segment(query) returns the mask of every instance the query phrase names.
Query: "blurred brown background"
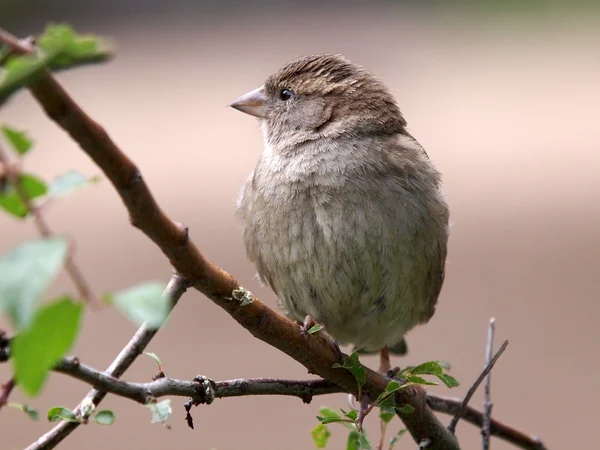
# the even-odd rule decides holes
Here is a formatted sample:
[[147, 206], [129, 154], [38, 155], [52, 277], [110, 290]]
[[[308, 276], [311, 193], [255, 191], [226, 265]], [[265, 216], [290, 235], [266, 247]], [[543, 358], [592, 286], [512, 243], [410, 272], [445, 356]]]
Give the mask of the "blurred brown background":
[[[235, 197], [261, 152], [262, 139], [255, 120], [225, 107], [230, 100], [262, 83], [265, 77], [290, 59], [312, 52], [340, 52], [382, 77], [396, 96], [414, 133], [443, 173], [453, 224], [446, 282], [434, 320], [409, 334], [410, 355], [396, 364], [411, 364], [433, 359], [449, 360], [462, 385], [453, 392], [437, 387], [436, 393], [462, 395], [482, 369], [488, 319], [497, 317], [497, 344], [508, 338], [511, 344], [493, 372], [494, 417], [541, 437], [550, 448], [595, 448], [600, 388], [598, 384], [598, 295], [600, 236], [600, 133], [600, 17], [597, 10], [527, 3], [529, 7], [484, 9], [465, 3], [452, 8], [432, 2], [416, 6], [400, 2], [265, 3], [209, 2], [65, 1], [1, 0], [0, 25], [22, 35], [39, 32], [47, 21], [70, 21], [78, 30], [112, 36], [119, 51], [113, 63], [64, 73], [58, 77], [83, 108], [101, 123], [139, 166], [155, 195], [173, 218], [188, 225], [193, 239], [211, 260], [225, 268], [269, 305], [276, 306], [272, 292], [258, 286], [243, 250], [239, 225], [233, 216]], [[319, 405], [345, 406], [345, 395], [316, 398], [310, 406], [286, 397], [225, 399], [193, 410], [197, 430], [186, 428], [182, 399], [173, 398], [172, 432], [150, 422], [150, 412], [134, 403], [109, 396], [101, 406], [114, 409], [118, 419], [110, 429], [93, 424], [79, 429], [61, 445], [61, 449], [309, 449]], [[254, 338], [198, 292], [188, 292], [148, 349], [161, 357], [168, 375], [188, 379], [199, 373], [215, 379], [261, 376], [307, 378], [304, 367]], [[77, 243], [76, 259], [98, 294], [152, 279], [167, 281], [171, 271], [167, 261], [148, 239], [128, 225], [127, 214], [107, 181], [55, 203], [46, 213], [53, 230], [73, 236]], [[50, 179], [73, 167], [92, 176], [99, 171], [66, 135], [46, 118], [27, 93], [21, 93], [0, 112], [0, 121], [30, 130], [37, 144], [25, 167]], [[95, 367], [105, 368], [136, 329], [113, 310], [89, 311], [74, 354]], [[51, 427], [45, 420], [35, 423], [14, 409], [3, 409], [0, 415], [2, 449], [21, 449]], [[53, 373], [41, 398], [27, 400], [17, 390], [11, 400], [28, 402], [42, 413], [54, 405], [74, 406], [89, 388], [82, 383]], [[20, 223], [0, 213], [0, 252], [37, 234], [30, 223]], [[156, 368], [150, 358], [140, 358], [124, 378], [138, 381], [149, 380]], [[458, 429], [464, 448], [480, 448], [478, 429], [462, 422]], [[345, 429], [331, 425], [330, 449], [343, 448]], [[61, 276], [49, 294], [73, 290], [69, 280]], [[375, 438], [379, 427], [374, 416], [367, 425]], [[10, 378], [9, 366], [0, 366], [0, 381]], [[415, 448], [407, 436], [397, 448]], [[493, 449], [512, 448], [495, 439]], [[483, 398], [477, 393], [472, 404], [479, 407]], [[402, 428], [396, 419], [389, 432]], [[364, 362], [376, 367], [373, 357]]]

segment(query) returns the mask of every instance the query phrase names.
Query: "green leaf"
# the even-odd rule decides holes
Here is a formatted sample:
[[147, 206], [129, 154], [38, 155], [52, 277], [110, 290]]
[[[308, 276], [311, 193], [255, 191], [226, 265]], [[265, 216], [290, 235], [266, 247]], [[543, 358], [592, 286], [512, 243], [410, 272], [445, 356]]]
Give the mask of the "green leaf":
[[391, 398], [392, 395], [396, 392], [407, 386], [405, 385], [399, 385], [401, 384], [395, 381], [390, 381], [386, 387], [385, 391], [381, 393], [378, 397], [375, 404], [379, 405], [383, 403], [386, 399]]
[[406, 432], [408, 430], [404, 429], [401, 429], [390, 441], [390, 445], [389, 449], [391, 450], [394, 446], [402, 437]]
[[327, 418], [334, 417], [341, 418], [340, 414], [334, 410], [327, 407], [321, 407], [320, 410], [319, 410], [322, 416], [323, 417]]
[[2, 125], [2, 131], [5, 138], [10, 144], [13, 149], [18, 155], [22, 155], [29, 151], [32, 145], [32, 141], [27, 135], [25, 131], [19, 131], [7, 125]]
[[39, 394], [50, 370], [71, 348], [77, 336], [83, 310], [83, 304], [74, 302], [69, 297], [64, 297], [40, 308], [29, 326], [14, 337], [12, 348], [12, 360], [16, 378], [19, 386], [26, 394], [33, 397]]
[[358, 416], [358, 414], [355, 410], [351, 410], [348, 412], [344, 412], [342, 409], [342, 411], [346, 417], [350, 418], [352, 420], [357, 420]]
[[357, 430], [353, 430], [349, 432], [348, 437], [346, 448], [346, 450], [360, 450], [359, 435], [358, 431]]
[[66, 408], [60, 407], [52, 407], [48, 412], [47, 418], [51, 423], [58, 420], [62, 420], [68, 422], [82, 422], [77, 417], [74, 412]]
[[113, 424], [115, 420], [115, 416], [112, 410], [100, 410], [95, 416], [91, 418], [91, 420], [97, 423], [104, 425], [111, 425]]
[[328, 427], [322, 424], [318, 424], [311, 432], [313, 441], [316, 447], [317, 448], [321, 449], [326, 447], [330, 434]]
[[[4, 192], [0, 192], [0, 207], [1, 207], [14, 216], [21, 218], [25, 218], [29, 212], [27, 207], [21, 196], [13, 186], [9, 186]], [[20, 174], [19, 178], [19, 182], [28, 200], [31, 200], [46, 194], [47, 190], [45, 183], [41, 179], [29, 174]]]
[[154, 360], [157, 364], [159, 366], [163, 365], [162, 364], [162, 363], [158, 356], [154, 353], [148, 352], [144, 352], [144, 354], [148, 356]]
[[61, 268], [67, 255], [68, 241], [63, 238], [54, 237], [28, 241], [21, 244], [0, 257], [0, 313], [7, 314], [14, 328], [18, 330], [29, 324], [42, 295]]
[[22, 411], [29, 416], [30, 419], [34, 421], [38, 421], [39, 420], [39, 416], [38, 411], [24, 404], [14, 403], [8, 402], [7, 406], [18, 409]]
[[67, 25], [49, 25], [44, 33], [36, 39], [36, 51], [27, 55], [9, 57], [3, 66], [4, 70], [0, 72], [0, 105], [5, 102], [7, 98], [19, 89], [36, 81], [43, 75], [46, 69], [57, 71], [80, 65], [104, 61], [111, 56], [110, 48], [106, 42], [92, 35], [78, 35]]
[[71, 170], [54, 179], [50, 184], [48, 190], [48, 195], [52, 197], [63, 197], [78, 189], [83, 187], [90, 183], [98, 182], [100, 178], [96, 177], [89, 178], [75, 170]]
[[[443, 369], [439, 362], [435, 361], [431, 361], [422, 364], [416, 367], [411, 370], [409, 375], [424, 374], [434, 375], [438, 377], [446, 386], [450, 388], [455, 387], [459, 385], [458, 381], [450, 375], [443, 372]], [[447, 366], [447, 363], [441, 363]]]
[[362, 450], [371, 450], [371, 443], [365, 432], [359, 432], [358, 434], [358, 438], [359, 448]]
[[151, 403], [145, 406], [151, 409], [152, 415], [152, 423], [164, 423], [172, 416], [171, 399], [167, 399], [157, 403]]
[[66, 24], [53, 24], [48, 26], [43, 34], [36, 39], [36, 43], [39, 48], [50, 54], [56, 54], [56, 57], [51, 60], [49, 64], [53, 70], [56, 70], [82, 64], [98, 62], [104, 61], [111, 56], [110, 49], [107, 42], [94, 35], [82, 35], [76, 34], [72, 28]]
[[321, 423], [325, 425], [326, 424], [342, 422], [347, 422], [345, 421], [349, 420], [341, 417], [329, 417], [325, 418], [321, 418]]
[[111, 296], [105, 297], [106, 301], [114, 305], [130, 320], [136, 324], [140, 325], [145, 322], [152, 328], [156, 328], [160, 327], [166, 318], [170, 311], [170, 299], [163, 293], [165, 286], [163, 283], [153, 282], [148, 282], [126, 290], [116, 293]]
[[342, 365], [337, 363], [332, 366], [332, 368], [342, 368], [346, 369], [351, 372], [357, 381], [359, 390], [359, 392], [366, 381], [366, 370], [364, 366], [360, 363], [358, 354], [355, 349], [349, 357], [345, 359]]
[[314, 334], [323, 329], [323, 327], [321, 324], [317, 323], [313, 325], [308, 331], [310, 334]]
[[402, 414], [409, 414], [413, 413], [415, 409], [414, 408], [413, 406], [409, 404], [406, 404], [401, 407], [396, 407], [396, 411]]
[[412, 369], [410, 373], [414, 375], [421, 374], [427, 374], [439, 376], [443, 374], [443, 370], [439, 363], [434, 361], [430, 361], [422, 364]]
[[421, 377], [413, 375], [408, 375], [406, 378], [407, 381], [413, 384], [426, 385], [438, 385], [438, 383], [436, 382], [432, 382], [428, 381]]
[[445, 385], [449, 388], [457, 387], [459, 386], [459, 382], [452, 376], [448, 374], [443, 374], [443, 375], [439, 377]]
[[382, 421], [387, 424], [388, 423], [393, 419], [396, 415], [395, 411], [393, 407], [381, 407], [379, 416]]

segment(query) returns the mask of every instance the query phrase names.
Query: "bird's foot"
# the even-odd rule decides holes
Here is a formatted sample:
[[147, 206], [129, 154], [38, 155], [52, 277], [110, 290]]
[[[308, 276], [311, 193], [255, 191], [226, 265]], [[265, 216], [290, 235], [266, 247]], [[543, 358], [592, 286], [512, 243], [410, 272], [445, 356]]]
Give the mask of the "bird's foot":
[[[326, 331], [311, 315], [307, 315], [304, 320], [300, 325], [300, 330], [302, 335], [306, 336], [310, 333], [315, 335], [318, 331], [319, 336], [325, 340], [329, 346], [331, 346], [335, 354], [338, 361], [343, 361], [343, 355], [341, 351], [339, 346], [333, 337], [328, 333]], [[321, 326], [317, 331], [311, 331], [316, 324]]]
[[384, 347], [380, 349], [380, 365], [379, 372], [382, 374], [386, 375], [392, 369], [391, 366], [389, 350], [387, 346], [384, 346]]

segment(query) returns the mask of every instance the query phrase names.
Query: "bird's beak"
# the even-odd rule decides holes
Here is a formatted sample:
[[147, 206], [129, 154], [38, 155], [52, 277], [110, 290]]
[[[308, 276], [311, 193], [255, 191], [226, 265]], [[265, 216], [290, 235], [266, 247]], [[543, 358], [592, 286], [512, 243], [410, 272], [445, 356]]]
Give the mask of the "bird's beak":
[[266, 118], [266, 105], [267, 97], [262, 86], [241, 96], [234, 101], [229, 106], [240, 111], [259, 118]]

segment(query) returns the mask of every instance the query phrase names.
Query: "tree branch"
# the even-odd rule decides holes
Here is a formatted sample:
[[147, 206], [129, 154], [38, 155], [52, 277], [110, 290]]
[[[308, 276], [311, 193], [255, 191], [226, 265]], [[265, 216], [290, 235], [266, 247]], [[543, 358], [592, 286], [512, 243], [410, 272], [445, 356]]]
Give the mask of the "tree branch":
[[[131, 365], [134, 361], [144, 350], [158, 330], [149, 327], [144, 324], [138, 330], [116, 358], [103, 374], [109, 377], [119, 378]], [[26, 450], [41, 450], [52, 449], [81, 424], [77, 422], [61, 422], [29, 446]], [[172, 277], [165, 290], [165, 293], [171, 300], [173, 308], [179, 299], [188, 288], [189, 283], [176, 273]], [[96, 406], [105, 398], [106, 392], [100, 390], [92, 389], [80, 403], [74, 412], [81, 412], [82, 405], [91, 403]]]
[[[130, 399], [137, 402], [144, 404], [151, 398], [170, 396], [190, 397], [195, 404], [210, 404], [216, 398], [262, 395], [281, 395], [298, 397], [308, 404], [314, 396], [345, 392], [342, 388], [327, 380], [291, 380], [267, 378], [247, 379], [238, 379], [223, 381], [216, 381], [203, 377], [197, 377], [198, 381], [187, 381], [168, 378], [161, 378], [149, 383], [135, 383], [122, 381], [98, 371], [81, 363], [75, 358], [65, 358], [54, 370], [85, 382], [97, 389]], [[490, 434], [511, 443], [520, 448], [528, 450], [547, 450], [539, 438], [530, 436], [496, 420], [490, 418]], [[434, 411], [455, 416], [461, 408], [463, 399], [438, 396], [427, 394], [427, 403]], [[466, 405], [462, 414], [462, 419], [481, 428], [483, 427], [484, 413]]]
[[81, 363], [75, 358], [65, 358], [54, 370], [81, 380], [100, 390], [133, 400], [145, 405], [150, 399], [168, 396], [190, 397], [195, 404], [210, 404], [216, 398], [264, 395], [298, 396], [305, 403], [310, 403], [313, 396], [344, 392], [340, 387], [326, 380], [310, 380], [304, 381], [267, 378], [247, 379], [238, 379], [216, 382], [204, 377], [198, 377], [193, 381], [180, 380], [164, 377], [148, 383], [136, 383], [122, 381], [107, 375]]
[[[129, 213], [131, 223], [142, 231], [158, 246], [181, 276], [229, 314], [255, 337], [273, 346], [304, 365], [309, 371], [331, 381], [340, 391], [356, 394], [357, 386], [353, 375], [344, 369], [332, 368], [333, 364], [339, 362], [337, 353], [317, 334], [302, 333], [299, 326], [271, 310], [246, 290], [229, 274], [207, 260], [189, 238], [187, 228], [171, 220], [158, 205], [143, 180], [140, 171], [110, 138], [104, 129], [81, 109], [50, 74], [30, 86], [31, 91], [46, 113], [76, 141], [87, 155], [99, 166], [118, 192]], [[454, 436], [440, 422], [429, 407], [422, 390], [412, 386], [397, 392], [396, 404], [409, 404], [419, 413], [399, 414], [416, 443], [428, 441], [430, 450], [458, 450], [459, 446]], [[142, 327], [107, 371], [109, 375], [119, 378], [156, 332]], [[29, 450], [53, 448], [79, 424], [64, 422], [27, 449]], [[367, 368], [363, 392], [373, 401], [387, 386], [389, 379]], [[29, 47], [21, 44], [16, 38], [0, 29], [0, 42], [4, 42], [16, 53], [23, 54], [32, 51]], [[105, 394], [94, 389], [88, 396], [99, 402]], [[466, 418], [472, 409], [459, 403], [458, 407], [463, 409]], [[246, 392], [255, 385], [245, 385]], [[454, 411], [460, 416], [464, 413], [459, 409]], [[108, 389], [109, 385], [105, 383], [101, 389]]]
[[[171, 220], [157, 204], [137, 167], [118, 147], [110, 138], [104, 129], [81, 109], [54, 78], [49, 74], [29, 87], [34, 96], [50, 118], [66, 131], [81, 147], [86, 154], [100, 167], [116, 189], [129, 212], [131, 223], [142, 231], [162, 250], [178, 273], [184, 278], [193, 282], [193, 286], [226, 311], [255, 337], [273, 346], [302, 364], [312, 373], [333, 381], [348, 392], [356, 394], [357, 386], [353, 375], [344, 369], [332, 368], [333, 364], [340, 362], [333, 348], [317, 335], [302, 333], [298, 325], [273, 311], [248, 292], [229, 274], [207, 260], [189, 238], [187, 228]], [[425, 437], [431, 440], [430, 450], [458, 450], [459, 446], [455, 438], [441, 423], [425, 403], [423, 395], [419, 395], [417, 390], [412, 387], [398, 391], [396, 400], [400, 404], [409, 404], [421, 414], [399, 414], [415, 441], [420, 443]], [[390, 379], [367, 368], [367, 376], [363, 390], [373, 402], [387, 385]], [[16, 53], [23, 54], [31, 51], [9, 34], [0, 30], [0, 40], [6, 44]], [[58, 443], [64, 435], [53, 444]]]
[[[427, 394], [427, 402], [430, 408], [438, 412], [455, 416], [462, 410], [461, 414], [461, 418], [466, 421], [481, 428], [483, 425], [483, 413], [467, 405], [463, 407], [463, 399], [440, 396], [436, 396]], [[490, 419], [490, 434], [511, 443], [520, 448], [530, 450], [547, 450], [547, 448], [538, 436], [530, 436], [497, 420]]]

